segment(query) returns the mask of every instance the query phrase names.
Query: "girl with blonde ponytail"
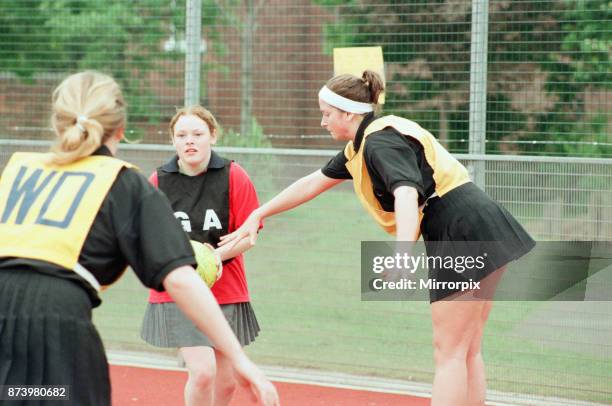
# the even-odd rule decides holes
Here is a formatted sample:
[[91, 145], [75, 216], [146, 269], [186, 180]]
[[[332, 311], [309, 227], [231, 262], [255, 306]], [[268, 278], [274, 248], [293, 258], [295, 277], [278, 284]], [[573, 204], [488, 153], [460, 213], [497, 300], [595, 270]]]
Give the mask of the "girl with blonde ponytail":
[[279, 405], [276, 390], [259, 369], [247, 358], [210, 291], [193, 269], [196, 262], [189, 240], [174, 216], [167, 199], [129, 164], [113, 157], [124, 134], [126, 108], [120, 87], [112, 78], [101, 73], [88, 71], [68, 76], [53, 93], [52, 123], [58, 139], [50, 154], [14, 153], [0, 176], [0, 350], [0, 386], [49, 385], [66, 387], [72, 405], [111, 405], [110, 379], [104, 348], [91, 319], [92, 309], [102, 303], [97, 292], [118, 280], [129, 265], [144, 285], [158, 291], [167, 291], [178, 307], [203, 332], [230, 363], [240, 382], [249, 387], [264, 405]]

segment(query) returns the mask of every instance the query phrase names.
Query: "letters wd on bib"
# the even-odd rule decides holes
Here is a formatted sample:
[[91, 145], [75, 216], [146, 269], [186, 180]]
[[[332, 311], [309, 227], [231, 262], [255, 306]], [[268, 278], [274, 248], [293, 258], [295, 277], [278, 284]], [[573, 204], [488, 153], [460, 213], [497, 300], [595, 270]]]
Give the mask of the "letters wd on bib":
[[92, 275], [78, 264], [78, 259], [82, 246], [101, 205], [120, 170], [131, 165], [115, 158], [104, 156], [91, 156], [68, 165], [56, 166], [45, 164], [44, 155], [33, 153], [15, 153], [8, 163], [0, 180], [0, 206], [3, 210], [0, 214], [0, 234], [3, 238], [3, 242], [0, 246], [0, 257], [18, 257], [46, 261], [73, 270], [81, 275], [98, 291], [100, 286]]

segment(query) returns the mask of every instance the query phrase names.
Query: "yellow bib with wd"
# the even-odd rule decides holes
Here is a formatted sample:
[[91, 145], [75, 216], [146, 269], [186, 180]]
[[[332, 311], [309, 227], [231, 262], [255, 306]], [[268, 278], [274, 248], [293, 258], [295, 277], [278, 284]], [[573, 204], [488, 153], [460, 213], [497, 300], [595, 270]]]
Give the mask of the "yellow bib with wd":
[[117, 159], [105, 156], [91, 156], [70, 164], [60, 166], [47, 164], [49, 155], [37, 153], [15, 153], [9, 161], [0, 178], [0, 257], [17, 257], [45, 261], [72, 270], [76, 267], [82, 247], [98, 212], [103, 202], [121, 169], [132, 165]]
[[[395, 213], [384, 211], [374, 193], [372, 182], [367, 170], [363, 154], [367, 138], [369, 134], [391, 127], [403, 135], [411, 137], [418, 141], [423, 147], [426, 160], [433, 170], [436, 194], [441, 197], [453, 189], [470, 181], [467, 169], [446, 150], [442, 147], [434, 136], [415, 122], [399, 117], [391, 115], [374, 120], [365, 130], [361, 145], [358, 151], [354, 150], [353, 142], [351, 140], [345, 147], [344, 154], [347, 159], [346, 167], [353, 179], [354, 190], [367, 211], [386, 232], [394, 235], [396, 231]], [[423, 215], [421, 206], [419, 210], [419, 224]], [[416, 240], [419, 236], [421, 231], [417, 231]]]

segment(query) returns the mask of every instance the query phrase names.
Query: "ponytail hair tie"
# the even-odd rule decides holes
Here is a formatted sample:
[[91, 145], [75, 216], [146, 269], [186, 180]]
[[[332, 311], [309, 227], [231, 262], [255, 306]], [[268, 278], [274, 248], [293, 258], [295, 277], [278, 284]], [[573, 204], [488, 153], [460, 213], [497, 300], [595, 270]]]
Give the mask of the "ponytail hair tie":
[[79, 115], [77, 118], [76, 122], [76, 126], [81, 132], [85, 132], [86, 131], [84, 126], [82, 124], [88, 120], [88, 117], [84, 115]]

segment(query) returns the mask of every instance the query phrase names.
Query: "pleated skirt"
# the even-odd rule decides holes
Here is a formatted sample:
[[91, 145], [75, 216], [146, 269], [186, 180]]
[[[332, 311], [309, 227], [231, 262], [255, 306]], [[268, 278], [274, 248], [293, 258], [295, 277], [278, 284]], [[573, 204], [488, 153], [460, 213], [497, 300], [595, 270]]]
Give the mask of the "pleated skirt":
[[15, 402], [15, 404], [43, 405], [110, 405], [112, 401], [108, 365], [101, 339], [91, 320], [91, 302], [85, 290], [74, 282], [28, 269], [0, 270], [0, 385], [69, 385], [70, 401], [41, 401]]
[[[474, 184], [470, 182], [450, 191], [442, 197], [431, 199], [424, 209], [424, 216], [421, 225], [421, 231], [429, 257], [468, 257], [479, 258], [485, 266], [466, 272], [458, 272], [444, 268], [436, 267], [429, 267], [429, 280], [434, 279], [439, 282], [464, 282], [470, 280], [477, 283], [492, 273], [526, 254], [535, 246], [535, 242], [523, 227], [507, 210]], [[460, 290], [443, 287], [436, 289], [430, 289], [430, 300], [434, 302], [446, 298]]]
[[[182, 312], [174, 302], [154, 304], [149, 303], [144, 316], [141, 332], [141, 337], [150, 344], [158, 347], [175, 348], [201, 346], [214, 347], [210, 339], [197, 328]], [[254, 310], [249, 302], [226, 304], [220, 305], [221, 309], [238, 340], [242, 346], [248, 345], [256, 339], [260, 329]]]

